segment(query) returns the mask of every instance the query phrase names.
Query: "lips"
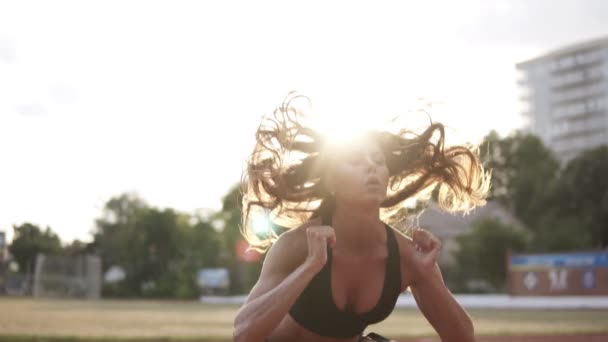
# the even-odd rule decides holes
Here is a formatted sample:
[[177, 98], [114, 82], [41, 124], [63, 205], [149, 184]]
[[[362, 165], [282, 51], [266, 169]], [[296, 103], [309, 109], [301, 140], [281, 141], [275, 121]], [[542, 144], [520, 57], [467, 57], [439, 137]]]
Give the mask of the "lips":
[[369, 178], [365, 184], [369, 186], [380, 186], [381, 184], [381, 182], [376, 178]]

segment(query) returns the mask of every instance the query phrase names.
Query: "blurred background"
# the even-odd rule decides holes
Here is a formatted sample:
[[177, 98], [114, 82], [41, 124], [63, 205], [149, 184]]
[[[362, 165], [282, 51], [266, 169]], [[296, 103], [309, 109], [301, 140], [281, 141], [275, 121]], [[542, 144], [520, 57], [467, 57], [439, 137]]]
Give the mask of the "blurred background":
[[[429, 115], [447, 126], [447, 143], [477, 143], [485, 166], [493, 170], [493, 189], [488, 204], [463, 217], [442, 213], [432, 201], [416, 221], [444, 241], [440, 263], [447, 286], [472, 313], [478, 334], [488, 340], [563, 341], [608, 341], [608, 2], [600, 0], [490, 1], [242, 1], [0, 1], [0, 341], [25, 340], [86, 341], [112, 339], [229, 341], [235, 313], [258, 277], [264, 256], [249, 249], [239, 232], [240, 204], [238, 185], [261, 116], [272, 111], [290, 90], [308, 95], [330, 131], [345, 130], [409, 113], [421, 97], [430, 103]], [[402, 340], [436, 336], [405, 292], [394, 314], [374, 330]], [[264, 235], [274, 226], [263, 219], [255, 224]]]

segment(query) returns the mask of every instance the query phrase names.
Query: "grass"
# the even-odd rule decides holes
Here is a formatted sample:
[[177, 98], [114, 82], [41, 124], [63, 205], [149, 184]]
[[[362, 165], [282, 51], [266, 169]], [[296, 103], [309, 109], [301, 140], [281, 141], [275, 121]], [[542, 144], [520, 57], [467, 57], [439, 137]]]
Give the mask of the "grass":
[[[35, 342], [58, 342], [77, 341], [100, 342], [147, 341], [189, 341], [231, 341], [232, 325], [238, 306], [234, 305], [204, 305], [199, 302], [118, 300], [84, 301], [72, 300], [36, 300], [29, 298], [0, 298], [0, 341]], [[474, 319], [477, 335], [499, 335], [564, 334], [608, 332], [608, 310], [545, 311], [539, 310], [468, 310]], [[393, 337], [431, 336], [435, 334], [432, 328], [418, 311], [413, 309], [397, 309], [387, 320], [368, 329]]]
[[[563, 310], [559, 311], [535, 310], [518, 310], [478, 309], [468, 311], [474, 322], [476, 335], [500, 336], [562, 334], [597, 333], [603, 333], [608, 332], [608, 310]], [[368, 329], [379, 331], [389, 336], [403, 337], [435, 335], [434, 330], [420, 313], [416, 310], [395, 310], [392, 315], [383, 322]]]

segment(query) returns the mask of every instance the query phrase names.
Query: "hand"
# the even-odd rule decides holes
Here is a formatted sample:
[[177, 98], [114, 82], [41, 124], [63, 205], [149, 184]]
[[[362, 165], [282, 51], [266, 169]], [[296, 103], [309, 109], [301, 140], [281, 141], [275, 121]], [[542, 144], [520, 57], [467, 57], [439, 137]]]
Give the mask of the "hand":
[[394, 342], [398, 342], [398, 341], [390, 339], [390, 340], [385, 338], [381, 336], [379, 337], [382, 339], [375, 339], [368, 336], [364, 336], [363, 339], [359, 340], [362, 342], [372, 342], [381, 341]]
[[334, 247], [336, 242], [335, 230], [330, 226], [313, 226], [306, 229], [308, 250], [308, 254], [306, 261], [316, 272], [320, 271], [325, 265], [327, 261], [327, 246]]
[[416, 229], [413, 234], [412, 239], [416, 250], [414, 251], [413, 260], [417, 270], [421, 276], [430, 274], [435, 267], [441, 248], [441, 241], [431, 233], [422, 229]]

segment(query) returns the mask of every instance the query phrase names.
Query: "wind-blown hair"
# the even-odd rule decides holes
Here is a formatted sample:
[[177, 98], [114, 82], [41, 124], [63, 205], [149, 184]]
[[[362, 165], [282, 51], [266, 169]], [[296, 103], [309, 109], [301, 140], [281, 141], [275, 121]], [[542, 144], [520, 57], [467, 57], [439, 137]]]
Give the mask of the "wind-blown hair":
[[[306, 97], [291, 92], [272, 115], [264, 117], [255, 135], [256, 141], [254, 149], [249, 158], [243, 180], [243, 207], [241, 231], [251, 246], [259, 251], [265, 251], [276, 238], [276, 234], [261, 234], [254, 229], [256, 215], [263, 215], [275, 224], [287, 228], [294, 228], [319, 215], [323, 212], [333, 210], [333, 197], [328, 193], [323, 178], [333, 150], [328, 139], [303, 122], [304, 113], [293, 105], [294, 100]], [[385, 156], [389, 172], [389, 183], [386, 200], [381, 204], [383, 220], [390, 220], [398, 215], [406, 198], [429, 198], [432, 191], [438, 186], [437, 199], [440, 207], [449, 212], [468, 212], [477, 206], [483, 205], [490, 186], [490, 173], [485, 171], [479, 159], [477, 149], [471, 146], [444, 146], [445, 127], [440, 123], [431, 123], [420, 135], [402, 128], [394, 133], [386, 131], [371, 131], [366, 135], [377, 141]]]

